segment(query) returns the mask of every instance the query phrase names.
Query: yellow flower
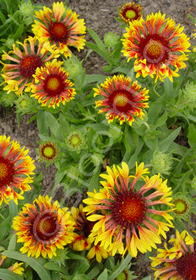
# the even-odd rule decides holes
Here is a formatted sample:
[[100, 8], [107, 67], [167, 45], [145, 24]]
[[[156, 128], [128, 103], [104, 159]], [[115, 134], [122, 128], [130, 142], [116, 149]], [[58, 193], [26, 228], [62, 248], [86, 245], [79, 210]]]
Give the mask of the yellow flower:
[[32, 183], [31, 175], [34, 174], [33, 171], [35, 168], [33, 161], [29, 155], [28, 157], [28, 150], [25, 150], [25, 146], [21, 149], [19, 144], [15, 141], [10, 141], [10, 137], [7, 138], [4, 134], [4, 136], [0, 136], [0, 206], [3, 201], [7, 204], [10, 200], [14, 200], [17, 204], [19, 199], [23, 199], [23, 195], [24, 191], [29, 191], [31, 188], [29, 184]]
[[[21, 51], [14, 43], [13, 50], [8, 53], [4, 52], [2, 56], [2, 60], [8, 60], [12, 63], [3, 63], [2, 76], [5, 80], [4, 83], [7, 84], [4, 88], [8, 93], [14, 91], [17, 95], [21, 95], [26, 88], [32, 83], [34, 83], [33, 75], [37, 67], [41, 67], [48, 61], [52, 58], [56, 57], [57, 55], [56, 53], [48, 55], [50, 48], [48, 44], [39, 42], [38, 46], [36, 46], [37, 40], [35, 37], [29, 37], [25, 39], [23, 44], [19, 42], [17, 43], [22, 46], [23, 50]], [[44, 51], [44, 44], [47, 47]]]
[[35, 24], [32, 26], [32, 30], [36, 37], [42, 42], [49, 42], [51, 46], [54, 46], [54, 50], [65, 55], [66, 58], [71, 55], [70, 47], [74, 46], [79, 51], [84, 48], [85, 41], [84, 36], [86, 32], [86, 28], [85, 26], [84, 19], [78, 19], [78, 15], [70, 9], [65, 9], [63, 2], [57, 2], [53, 4], [52, 10], [44, 6], [42, 10], [35, 12], [35, 17], [39, 20], [35, 20]]
[[[168, 248], [166, 244], [164, 249], [157, 249], [157, 256], [152, 258], [152, 266], [155, 271], [155, 279], [166, 280], [192, 280], [196, 279], [196, 251], [194, 248], [194, 240], [186, 230], [180, 233], [176, 230], [176, 238], [172, 239], [168, 242], [173, 243], [173, 247]], [[160, 268], [156, 268], [157, 265]]]
[[16, 232], [17, 238], [18, 236], [17, 242], [24, 244], [20, 250], [23, 254], [27, 253], [28, 257], [31, 256], [36, 258], [42, 255], [45, 259], [47, 256], [51, 258], [56, 255], [56, 249], [64, 249], [64, 246], [72, 242], [73, 238], [74, 222], [67, 208], [60, 208], [58, 201], [51, 203], [51, 198], [47, 197], [49, 196], [44, 197], [40, 195], [38, 198], [33, 201], [33, 205], [28, 203], [24, 205], [18, 216], [14, 217], [13, 223], [13, 227]]
[[55, 59], [46, 63], [44, 67], [37, 68], [35, 73], [33, 76], [35, 79], [35, 83], [30, 86], [29, 89], [32, 93], [31, 96], [38, 100], [38, 102], [42, 104], [42, 106], [46, 106], [55, 108], [55, 105], [59, 106], [60, 103], [64, 104], [74, 98], [74, 96], [76, 93], [75, 88], [73, 88], [73, 84], [68, 78], [69, 74], [61, 66], [63, 62], [58, 61]]
[[127, 23], [129, 23], [133, 21], [133, 20], [137, 20], [141, 18], [142, 15], [141, 10], [142, 12], [142, 8], [138, 3], [136, 6], [135, 2], [130, 3], [132, 4], [128, 3], [124, 4], [120, 10], [119, 14], [122, 20], [123, 21]]
[[22, 261], [21, 263], [16, 262], [13, 266], [9, 267], [8, 269], [12, 271], [16, 274], [21, 275], [23, 275], [24, 269], [22, 266], [23, 265]]
[[189, 40], [183, 32], [183, 27], [175, 26], [175, 22], [171, 18], [165, 19], [165, 13], [163, 16], [159, 11], [159, 13], [148, 15], [146, 21], [142, 17], [138, 20], [132, 21], [127, 29], [127, 33], [124, 34], [123, 44], [124, 48], [123, 53], [129, 60], [134, 59], [134, 68], [137, 73], [136, 78], [141, 75], [144, 77], [150, 75], [151, 79], [155, 77], [155, 83], [159, 78], [162, 82], [167, 77], [173, 82], [173, 77], [177, 77], [179, 69], [187, 67], [184, 61], [188, 59], [185, 53], [189, 51], [188, 49], [190, 46]]
[[144, 115], [142, 109], [148, 107], [147, 101], [149, 97], [148, 95], [148, 91], [146, 88], [142, 88], [136, 81], [132, 82], [131, 78], [122, 76], [124, 75], [118, 75], [111, 78], [107, 78], [105, 82], [100, 85], [102, 86], [94, 89], [95, 93], [94, 96], [98, 95], [104, 97], [104, 99], [96, 101], [96, 107], [101, 107], [98, 113], [106, 113], [106, 117], [110, 123], [115, 119], [119, 119], [121, 124], [126, 121], [131, 125], [134, 120], [135, 115], [136, 116], [142, 119]]
[[[142, 163], [137, 167], [135, 176], [130, 176], [128, 166], [124, 161], [122, 164], [122, 168], [113, 166], [113, 170], [108, 168], [110, 175], [101, 175], [107, 182], [108, 179], [113, 180], [112, 184], [109, 183], [105, 185], [102, 181], [103, 188], [99, 192], [89, 193], [87, 194], [91, 197], [83, 200], [87, 205], [83, 210], [88, 213], [87, 219], [92, 222], [96, 222], [92, 230], [91, 236], [95, 237], [95, 245], [99, 243], [105, 250], [112, 251], [113, 256], [117, 251], [121, 254], [123, 254], [128, 250], [133, 257], [137, 257], [137, 250], [143, 253], [147, 251], [151, 251], [151, 247], [156, 248], [156, 243], [161, 243], [160, 236], [161, 233], [165, 237], [165, 231], [167, 231], [173, 226], [171, 222], [172, 218], [167, 212], [172, 210], [169, 209], [161, 210], [156, 209], [156, 205], [173, 206], [170, 202], [171, 200], [171, 188], [167, 187], [165, 180], [164, 183], [158, 174], [150, 178], [146, 177], [144, 180], [143, 175], [149, 171], [144, 168], [144, 164]], [[143, 185], [139, 182], [140, 187], [136, 187], [137, 183], [139, 179], [144, 181]], [[126, 247], [124, 249], [124, 243]]]

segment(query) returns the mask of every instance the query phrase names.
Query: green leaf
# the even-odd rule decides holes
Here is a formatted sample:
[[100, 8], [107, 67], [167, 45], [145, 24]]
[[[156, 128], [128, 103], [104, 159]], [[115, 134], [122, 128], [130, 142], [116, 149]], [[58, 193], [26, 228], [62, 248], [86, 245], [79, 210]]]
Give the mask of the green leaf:
[[109, 62], [111, 65], [113, 61], [112, 60], [109, 56], [109, 54], [101, 49], [96, 45], [92, 43], [86, 42], [86, 46], [91, 49], [97, 53], [102, 57], [108, 62]]
[[108, 273], [107, 269], [104, 269], [104, 270], [99, 276], [97, 279], [98, 280], [108, 280]]
[[93, 39], [96, 43], [100, 50], [101, 50], [107, 53], [107, 51], [104, 44], [103, 43], [99, 37], [92, 29], [88, 29], [88, 32]]
[[5, 23], [6, 18], [2, 12], [1, 11], [0, 9], [0, 19], [3, 25], [4, 21]]
[[173, 142], [179, 134], [179, 133], [181, 129], [181, 127], [179, 127], [176, 129], [172, 132], [171, 132], [167, 138], [163, 140], [159, 143], [160, 151], [163, 152], [167, 152], [170, 147], [171, 146]]
[[47, 126], [48, 126], [54, 136], [56, 135], [58, 130], [60, 127], [60, 126], [56, 118], [49, 112], [45, 112]]
[[39, 276], [41, 280], [51, 280], [50, 274], [46, 271], [40, 263], [35, 258], [27, 257], [27, 255], [24, 255], [20, 253], [15, 251], [7, 250], [8, 251], [4, 251], [3, 253], [6, 257], [20, 261], [24, 262], [30, 266], [36, 271]]
[[24, 31], [24, 24], [23, 23], [21, 24], [20, 25], [16, 31], [13, 37], [14, 39], [15, 40], [20, 39], [20, 38], [22, 35]]
[[129, 254], [125, 257], [126, 258], [122, 260], [120, 266], [112, 273], [113, 274], [109, 276], [108, 280], [112, 280], [116, 279], [119, 274], [123, 271], [124, 271], [125, 267], [126, 269], [129, 264], [132, 258], [133, 257]]
[[0, 269], [0, 279], [5, 280], [21, 280], [24, 278], [7, 269]]
[[12, 221], [13, 217], [15, 217], [18, 213], [18, 206], [12, 199], [9, 203], [9, 215]]
[[14, 250], [16, 246], [16, 234], [13, 234], [11, 238], [10, 239], [8, 247], [8, 250]]
[[189, 126], [188, 132], [189, 130], [188, 142], [190, 146], [191, 147], [195, 147], [196, 145], [196, 129], [195, 125], [191, 123]]
[[167, 120], [168, 115], [167, 117], [167, 111], [166, 111], [162, 114], [163, 115], [159, 117], [157, 122], [156, 123], [156, 127], [159, 127], [165, 124]]

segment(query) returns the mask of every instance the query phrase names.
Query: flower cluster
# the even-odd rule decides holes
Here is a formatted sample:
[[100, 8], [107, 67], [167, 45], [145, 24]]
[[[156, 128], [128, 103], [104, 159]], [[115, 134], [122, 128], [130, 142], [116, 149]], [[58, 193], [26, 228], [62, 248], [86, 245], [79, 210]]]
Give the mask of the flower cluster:
[[84, 48], [85, 42], [84, 35], [85, 37], [86, 28], [83, 19], [78, 19], [78, 15], [70, 9], [65, 9], [63, 2], [52, 3], [54, 4], [52, 9], [45, 7], [39, 11], [35, 12], [37, 20], [36, 20], [31, 29], [35, 36], [31, 38], [31, 36], [24, 40], [24, 43], [18, 42], [19, 46], [21, 46], [23, 50], [22, 50], [14, 44], [13, 46], [13, 50], [8, 53], [4, 52], [2, 56], [3, 61], [9, 61], [9, 63], [3, 63], [3, 72], [2, 76], [6, 85], [4, 88], [8, 93], [14, 92], [18, 95], [22, 95], [25, 91], [32, 92], [31, 96], [38, 100], [42, 105], [55, 108], [60, 103], [64, 104], [74, 98], [76, 92], [73, 84], [68, 78], [69, 75], [62, 66], [61, 62], [54, 60], [54, 58], [58, 58], [62, 53], [65, 57], [73, 55], [68, 47], [76, 47], [78, 51]]

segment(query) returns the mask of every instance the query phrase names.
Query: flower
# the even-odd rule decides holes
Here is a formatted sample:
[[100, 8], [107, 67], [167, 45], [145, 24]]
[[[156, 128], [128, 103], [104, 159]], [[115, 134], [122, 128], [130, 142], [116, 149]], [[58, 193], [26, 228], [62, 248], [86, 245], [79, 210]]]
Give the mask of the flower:
[[148, 74], [153, 79], [155, 75], [155, 83], [158, 79], [162, 80], [167, 77], [173, 82], [173, 77], [177, 77], [179, 69], [187, 67], [184, 61], [188, 60], [185, 53], [189, 51], [188, 49], [190, 44], [186, 34], [182, 33], [184, 27], [175, 26], [175, 22], [171, 18], [165, 19], [165, 13], [163, 16], [159, 11], [159, 13], [148, 15], [146, 21], [142, 18], [138, 20], [131, 22], [128, 28], [126, 28], [127, 31], [124, 35], [125, 39], [122, 39], [124, 48], [123, 53], [128, 59], [128, 61], [135, 58], [134, 64], [134, 68], [137, 73], [136, 78], [141, 75], [145, 78]]
[[76, 130], [72, 132], [66, 137], [65, 141], [66, 139], [66, 145], [68, 148], [68, 150], [78, 152], [82, 149], [86, 147], [85, 144], [85, 137], [84, 133], [79, 131], [80, 130]]
[[78, 251], [83, 251], [84, 249], [88, 250], [91, 246], [94, 240], [94, 238], [90, 237], [89, 236], [94, 225], [94, 222], [88, 221], [86, 217], [86, 213], [83, 211], [83, 207], [81, 203], [79, 206], [79, 208], [72, 207], [71, 210], [73, 218], [75, 222], [75, 234], [74, 239], [71, 245], [72, 249]]
[[64, 63], [55, 59], [46, 63], [44, 67], [37, 68], [35, 73], [33, 76], [35, 79], [35, 83], [31, 85], [30, 89], [32, 93], [31, 96], [38, 100], [38, 101], [42, 106], [46, 106], [55, 108], [55, 105], [59, 106], [60, 101], [64, 104], [74, 98], [74, 96], [76, 93], [73, 87], [73, 83], [68, 79], [69, 74], [60, 66]]
[[103, 107], [99, 110], [99, 114], [100, 113], [106, 112], [106, 117], [110, 123], [115, 119], [119, 119], [121, 125], [124, 121], [128, 121], [130, 126], [134, 120], [133, 115], [143, 119], [144, 114], [142, 109], [148, 107], [147, 101], [149, 97], [148, 95], [148, 91], [146, 88], [142, 89], [140, 85], [136, 81], [132, 82], [131, 78], [121, 75], [115, 76], [115, 75], [111, 78], [107, 78], [105, 82], [100, 85], [102, 86], [94, 89], [95, 92], [94, 96], [101, 95], [104, 97], [104, 100], [100, 100], [95, 102], [97, 107]]
[[[48, 61], [53, 58], [58, 54], [52, 54], [46, 57], [46, 56], [50, 50], [49, 46], [47, 44], [47, 50], [43, 51], [44, 42], [39, 44], [36, 52], [35, 47], [37, 40], [35, 37], [29, 37], [25, 39], [23, 44], [19, 42], [17, 43], [22, 46], [23, 50], [22, 52], [14, 43], [13, 50], [8, 53], [4, 52], [2, 56], [2, 60], [9, 60], [13, 63], [7, 64], [3, 63], [2, 76], [4, 78], [6, 85], [3, 89], [9, 92], [14, 91], [16, 94], [21, 95], [24, 89], [29, 85], [34, 82], [33, 75], [35, 72], [36, 68], [44, 65], [46, 61]], [[9, 55], [13, 53], [13, 56]]]
[[22, 261], [21, 263], [16, 262], [13, 266], [9, 267], [8, 269], [12, 271], [16, 274], [21, 275], [23, 275], [24, 269], [22, 266], [23, 265]]
[[87, 258], [90, 259], [94, 259], [92, 258], [96, 257], [97, 262], [101, 263], [102, 259], [103, 258], [107, 258], [109, 254], [99, 243], [95, 245], [94, 243], [94, 239], [90, 234], [95, 222], [88, 221], [86, 217], [86, 213], [83, 210], [83, 206], [79, 204], [79, 208], [72, 207], [71, 211], [72, 213], [73, 218], [75, 222], [75, 230], [74, 241], [73, 241], [70, 246], [74, 249], [73, 250], [79, 251], [83, 251], [84, 249], [88, 250]]
[[172, 158], [170, 155], [171, 154], [161, 152], [157, 150], [153, 153], [153, 156], [151, 162], [153, 168], [156, 173], [158, 173], [168, 175], [170, 173], [172, 166], [173, 163]]
[[10, 137], [7, 138], [4, 134], [3, 136], [0, 136], [0, 206], [4, 200], [5, 204], [12, 200], [17, 204], [19, 199], [23, 199], [22, 195], [25, 191], [29, 191], [31, 188], [29, 184], [33, 182], [31, 176], [35, 167], [32, 159], [28, 154], [28, 150], [25, 150], [25, 146], [21, 149], [19, 144], [15, 141], [10, 141]]
[[65, 9], [63, 2], [57, 2], [53, 4], [52, 10], [44, 6], [42, 10], [35, 12], [37, 20], [35, 20], [35, 24], [32, 26], [32, 30], [35, 35], [42, 42], [49, 41], [50, 45], [54, 45], [54, 49], [65, 55], [65, 57], [70, 56], [72, 51], [68, 48], [74, 46], [79, 51], [84, 48], [85, 41], [84, 36], [86, 32], [86, 28], [85, 26], [84, 19], [78, 19], [78, 15], [70, 9]]
[[44, 160], [42, 161], [53, 162], [56, 157], [58, 152], [57, 147], [54, 143], [50, 142], [43, 142], [45, 143], [41, 143], [39, 147], [39, 153], [40, 159]]
[[[92, 193], [88, 192], [89, 198], [83, 200], [87, 205], [84, 209], [88, 216], [87, 218], [89, 221], [96, 222], [92, 230], [92, 236], [95, 237], [95, 244], [100, 241], [105, 250], [113, 251], [111, 253], [113, 256], [118, 250], [120, 254], [124, 254], [128, 250], [133, 257], [137, 257], [137, 249], [143, 253], [149, 250], [150, 251], [152, 247], [156, 248], [156, 244], [161, 242], [159, 234], [161, 234], [166, 237], [165, 232], [172, 226], [171, 222], [172, 218], [167, 212], [171, 210], [157, 210], [156, 205], [172, 206], [171, 202], [171, 193], [170, 188], [167, 187], [167, 180], [163, 181], [158, 174], [150, 178], [142, 176], [148, 172], [148, 169], [144, 169], [144, 163], [142, 163], [138, 166], [136, 162], [136, 172], [134, 176], [129, 175], [129, 166], [124, 162], [122, 162], [122, 168], [114, 165], [112, 170], [107, 166], [107, 174], [99, 175], [107, 181], [101, 181], [103, 188], [96, 192]], [[140, 187], [135, 190], [137, 181]], [[138, 182], [139, 179], [143, 179], [144, 183]], [[163, 217], [168, 223], [162, 222]], [[126, 244], [126, 248], [124, 250], [124, 244]]]
[[[169, 280], [167, 279], [176, 280], [192, 280], [196, 279], [196, 249], [194, 249], [194, 240], [185, 229], [181, 234], [176, 229], [176, 237], [168, 241], [174, 245], [168, 250], [166, 243], [164, 249], [157, 249], [157, 257], [152, 257], [152, 266], [155, 272], [155, 279], [159, 278], [161, 280]], [[158, 266], [159, 264], [159, 268], [154, 268], [154, 267]], [[162, 266], [160, 269], [160, 265]]]
[[141, 18], [142, 15], [141, 10], [142, 12], [142, 8], [138, 3], [136, 6], [135, 2], [134, 2], [130, 4], [128, 3], [122, 6], [122, 8], [120, 10], [119, 14], [122, 20], [123, 21], [127, 23], [134, 21], [132, 20], [137, 20]]
[[174, 205], [174, 209], [172, 214], [174, 218], [174, 220], [178, 219], [185, 220], [189, 223], [190, 221], [190, 216], [192, 211], [192, 207], [193, 201], [189, 196], [188, 194], [182, 194], [178, 193], [180, 194], [175, 194], [175, 195], [172, 202]]
[[24, 243], [20, 250], [23, 254], [27, 253], [28, 257], [31, 256], [36, 258], [42, 255], [45, 259], [47, 256], [50, 258], [57, 255], [56, 252], [57, 248], [60, 249], [64, 249], [64, 246], [71, 242], [72, 242], [73, 238], [74, 222], [67, 208], [60, 208], [58, 201], [51, 203], [51, 199], [47, 196], [45, 197], [40, 195], [37, 199], [34, 200], [32, 204], [27, 203], [23, 206], [21, 211], [19, 212], [18, 216], [14, 217], [13, 223], [13, 227], [16, 232], [17, 238], [18, 236], [17, 242]]
[[120, 36], [113, 32], [109, 32], [105, 34], [104, 37], [104, 43], [106, 46], [106, 47], [110, 48], [114, 48], [117, 44], [119, 42]]

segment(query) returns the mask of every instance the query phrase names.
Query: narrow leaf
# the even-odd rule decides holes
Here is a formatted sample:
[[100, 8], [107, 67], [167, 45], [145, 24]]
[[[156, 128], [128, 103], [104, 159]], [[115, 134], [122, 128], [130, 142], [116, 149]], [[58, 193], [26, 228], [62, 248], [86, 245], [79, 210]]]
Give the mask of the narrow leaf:
[[20, 280], [24, 279], [22, 277], [7, 269], [0, 269], [0, 279], [3, 280]]
[[9, 258], [11, 258], [20, 261], [24, 262], [30, 266], [36, 271], [39, 276], [41, 280], [51, 280], [51, 279], [50, 275], [36, 259], [29, 257], [26, 256], [28, 255], [24, 255], [20, 253], [15, 251], [11, 251], [7, 250], [8, 251], [4, 251], [3, 254], [4, 255]]

